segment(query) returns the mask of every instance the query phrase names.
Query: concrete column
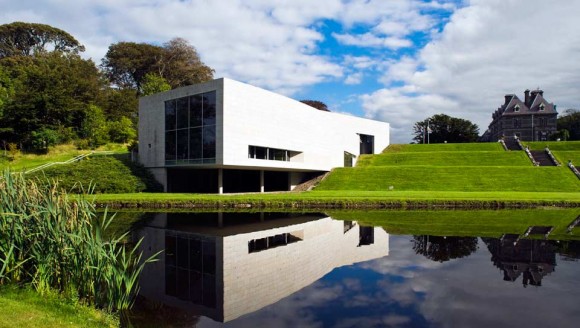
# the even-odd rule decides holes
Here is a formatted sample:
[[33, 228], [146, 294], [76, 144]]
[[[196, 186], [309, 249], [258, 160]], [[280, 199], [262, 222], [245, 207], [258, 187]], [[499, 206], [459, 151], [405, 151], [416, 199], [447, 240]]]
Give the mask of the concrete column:
[[260, 192], [263, 193], [264, 193], [264, 183], [265, 185], [264, 180], [265, 182], [264, 175], [264, 171], [262, 170], [260, 170]]
[[223, 194], [223, 169], [219, 168], [221, 169], [218, 169], [218, 192], [219, 194]]
[[223, 212], [218, 212], [218, 226], [219, 228], [223, 228]]

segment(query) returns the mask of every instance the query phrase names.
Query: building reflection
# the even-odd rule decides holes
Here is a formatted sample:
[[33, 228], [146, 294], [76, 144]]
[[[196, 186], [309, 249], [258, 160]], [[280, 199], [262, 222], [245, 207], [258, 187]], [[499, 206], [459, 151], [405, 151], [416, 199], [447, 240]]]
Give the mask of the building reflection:
[[490, 238], [482, 238], [492, 256], [491, 260], [495, 266], [503, 272], [503, 280], [514, 282], [522, 275], [522, 283], [525, 288], [529, 285], [536, 286], [541, 286], [543, 278], [553, 272], [556, 266], [556, 247], [554, 242], [545, 240], [525, 239], [517, 239], [516, 236], [511, 237], [508, 235], [500, 239]]
[[294, 293], [318, 280], [335, 268], [386, 256], [389, 252], [389, 235], [381, 228], [361, 226], [354, 221], [338, 221], [321, 214], [244, 213], [159, 213], [152, 218], [134, 235], [138, 238], [145, 237], [141, 246], [145, 257], [165, 248], [159, 261], [146, 266], [141, 276], [141, 295], [150, 300], [179, 308], [223, 322], [227, 322], [245, 314], [256, 311]]

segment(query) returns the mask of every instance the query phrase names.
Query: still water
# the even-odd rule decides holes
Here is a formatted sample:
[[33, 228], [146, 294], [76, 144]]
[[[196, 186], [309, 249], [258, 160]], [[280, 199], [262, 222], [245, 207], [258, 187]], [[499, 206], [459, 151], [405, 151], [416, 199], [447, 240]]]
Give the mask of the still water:
[[580, 321], [580, 244], [573, 233], [559, 235], [559, 240], [553, 240], [545, 229], [527, 231], [530, 235], [509, 233], [488, 237], [440, 236], [428, 235], [391, 234], [387, 228], [363, 224], [356, 221], [336, 220], [323, 213], [294, 214], [274, 213], [158, 213], [146, 215], [133, 233], [134, 239], [144, 238], [141, 249], [146, 256], [164, 249], [159, 261], [148, 266], [142, 274], [140, 298], [130, 319], [132, 326], [243, 327], [577, 327]]

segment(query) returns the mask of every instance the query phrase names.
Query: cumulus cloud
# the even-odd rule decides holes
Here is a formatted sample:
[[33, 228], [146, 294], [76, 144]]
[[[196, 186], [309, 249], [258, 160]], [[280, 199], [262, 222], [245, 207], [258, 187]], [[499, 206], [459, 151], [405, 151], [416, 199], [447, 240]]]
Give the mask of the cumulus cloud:
[[[484, 132], [491, 119], [491, 114], [502, 102], [504, 94], [513, 93], [523, 96], [523, 90], [539, 87], [543, 89], [548, 100], [557, 104], [559, 108], [577, 107], [580, 100], [577, 88], [580, 83], [580, 63], [576, 59], [580, 54], [580, 30], [577, 26], [576, 13], [580, 11], [580, 3], [572, 1], [549, 2], [538, 0], [485, 0], [472, 0], [467, 7], [456, 10], [442, 31], [435, 34], [434, 39], [415, 55], [389, 62], [381, 80], [385, 84], [385, 88], [362, 96], [363, 105], [369, 117], [385, 119], [391, 123], [393, 142], [410, 142], [409, 132], [413, 123], [433, 114], [442, 113], [471, 120], [480, 127], [480, 133]], [[411, 94], [403, 90], [412, 90]]]

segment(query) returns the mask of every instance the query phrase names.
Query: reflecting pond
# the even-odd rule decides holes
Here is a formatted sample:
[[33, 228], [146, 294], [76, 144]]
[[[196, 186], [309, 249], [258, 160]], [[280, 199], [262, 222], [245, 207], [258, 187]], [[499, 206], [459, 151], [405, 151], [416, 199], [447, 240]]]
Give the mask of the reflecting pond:
[[[398, 212], [276, 213], [146, 213], [134, 226], [133, 239], [144, 238], [140, 247], [146, 256], [164, 249], [159, 261], [147, 266], [141, 277], [140, 296], [129, 319], [133, 326], [260, 327], [486, 327], [524, 326], [577, 327], [580, 319], [577, 303], [580, 298], [580, 228], [575, 228], [580, 214], [579, 210], [545, 210], [540, 211]], [[503, 217], [512, 221], [496, 227], [481, 227]], [[473, 228], [461, 221], [463, 216], [472, 218]], [[465, 232], [460, 235], [449, 234], [459, 230]], [[528, 217], [521, 222], [517, 216]], [[524, 220], [535, 224], [526, 226]]]

